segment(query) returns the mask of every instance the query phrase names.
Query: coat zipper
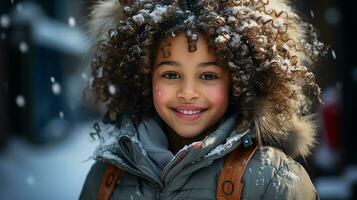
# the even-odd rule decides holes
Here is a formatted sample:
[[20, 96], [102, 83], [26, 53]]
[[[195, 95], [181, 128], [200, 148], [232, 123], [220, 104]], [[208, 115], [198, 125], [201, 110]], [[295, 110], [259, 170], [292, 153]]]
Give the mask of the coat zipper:
[[156, 184], [156, 188], [155, 186], [156, 190], [155, 191], [156, 195], [155, 193], [156, 198], [154, 199], [159, 200], [161, 199], [161, 192], [160, 188], [158, 184]]
[[169, 188], [172, 183], [173, 183], [175, 178], [177, 175], [182, 173], [183, 171], [195, 166], [203, 162], [203, 161], [207, 161], [206, 160], [203, 160], [199, 161], [191, 165], [187, 166], [183, 168], [179, 171], [177, 172], [175, 177], [169, 182], [167, 186], [165, 186], [164, 190], [165, 192], [166, 188]]
[[[180, 154], [176, 155], [172, 161], [170, 161], [169, 165], [165, 166], [165, 167], [162, 172], [160, 176], [160, 180], [163, 184], [164, 182], [164, 178], [170, 169], [172, 169], [171, 166], [177, 163], [177, 162], [181, 156], [181, 154], [187, 154], [188, 152], [187, 148], [185, 151], [181, 151]], [[200, 163], [205, 160], [204, 158], [202, 159], [197, 161], [192, 165], [187, 166], [180, 170], [177, 174], [181, 173], [184, 170], [190, 167]], [[245, 135], [249, 134], [250, 130], [251, 129], [247, 129], [244, 133], [243, 131], [243, 136], [241, 136], [241, 137], [237, 142], [241, 140]], [[211, 158], [214, 157], [213, 155]], [[217, 158], [219, 158], [218, 156]], [[216, 159], [215, 157], [214, 159]], [[170, 182], [172, 182], [171, 180]], [[233, 147], [233, 144], [232, 145]], [[166, 189], [166, 186], [165, 187]]]
[[[173, 183], [175, 178], [178, 174], [180, 174], [184, 171], [194, 167], [204, 162], [205, 161], [209, 162], [208, 161], [208, 159], [215, 160], [220, 158], [222, 157], [217, 157], [217, 155], [213, 156], [212, 156], [209, 158], [200, 160], [194, 163], [183, 168], [177, 172], [175, 177], [170, 181], [168, 185], [166, 186], [165, 187], [163, 191], [165, 191], [167, 187], [168, 189], [172, 183]], [[223, 155], [225, 156], [229, 154], [230, 153]]]

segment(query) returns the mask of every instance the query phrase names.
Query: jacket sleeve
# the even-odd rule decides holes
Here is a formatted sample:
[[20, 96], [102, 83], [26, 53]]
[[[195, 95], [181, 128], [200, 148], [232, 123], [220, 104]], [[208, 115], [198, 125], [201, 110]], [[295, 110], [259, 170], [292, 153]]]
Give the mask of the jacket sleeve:
[[87, 176], [82, 189], [79, 199], [82, 200], [93, 200], [97, 199], [97, 194], [98, 196], [99, 189], [104, 171], [105, 171], [106, 167], [105, 163], [101, 162], [97, 162], [93, 164]]
[[269, 182], [263, 195], [263, 199], [277, 199], [306, 200], [310, 200], [319, 199], [319, 198], [314, 186], [311, 181], [309, 176], [303, 167], [297, 162], [293, 162], [288, 164], [289, 165], [282, 166], [276, 170], [274, 175]]
[[311, 181], [309, 176], [304, 168], [297, 162], [290, 157], [286, 155], [280, 150], [270, 147], [261, 147], [254, 155], [247, 165], [243, 179], [243, 194], [242, 199], [247, 199], [251, 200], [260, 199], [279, 199], [305, 200], [318, 199], [318, 196], [314, 186]]

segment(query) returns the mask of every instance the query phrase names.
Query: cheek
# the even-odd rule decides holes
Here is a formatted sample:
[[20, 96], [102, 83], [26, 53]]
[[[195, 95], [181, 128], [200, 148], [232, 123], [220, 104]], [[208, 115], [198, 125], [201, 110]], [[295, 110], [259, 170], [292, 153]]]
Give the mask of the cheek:
[[216, 86], [218, 87], [213, 87], [209, 89], [209, 98], [212, 105], [222, 108], [229, 103], [228, 102], [228, 91], [227, 87], [223, 86]]
[[155, 86], [154, 89], [154, 94], [156, 98], [158, 98], [162, 96], [163, 95], [163, 91], [162, 88], [158, 87], [160, 86]]
[[169, 100], [169, 94], [167, 88], [158, 84], [153, 86], [153, 99], [155, 106], [162, 106], [166, 104]]

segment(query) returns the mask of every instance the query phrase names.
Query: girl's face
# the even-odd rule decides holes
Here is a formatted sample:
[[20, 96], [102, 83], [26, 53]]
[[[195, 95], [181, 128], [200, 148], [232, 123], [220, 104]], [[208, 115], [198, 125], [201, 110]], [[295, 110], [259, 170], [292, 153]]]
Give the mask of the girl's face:
[[191, 138], [197, 136], [206, 130], [216, 125], [223, 116], [228, 108], [229, 94], [229, 75], [227, 71], [221, 67], [217, 65], [214, 53], [208, 47], [207, 39], [203, 35], [199, 35], [199, 39], [196, 44], [197, 50], [189, 53], [187, 40], [185, 34], [179, 34], [175, 37], [161, 41], [155, 61], [152, 79], [153, 95], [153, 100], [156, 111], [166, 124], [180, 136], [186, 138]]

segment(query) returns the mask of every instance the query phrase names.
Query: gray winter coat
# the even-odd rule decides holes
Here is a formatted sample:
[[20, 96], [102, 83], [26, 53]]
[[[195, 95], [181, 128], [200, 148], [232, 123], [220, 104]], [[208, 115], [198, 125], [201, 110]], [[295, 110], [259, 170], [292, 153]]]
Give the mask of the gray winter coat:
[[[203, 140], [184, 147], [174, 156], [168, 149], [168, 141], [157, 120], [151, 118], [143, 120], [137, 128], [127, 117], [123, 119], [120, 127], [109, 124], [101, 124], [100, 143], [93, 156], [96, 162], [91, 169], [82, 190], [80, 199], [96, 199], [105, 168], [105, 162], [112, 163], [126, 172], [124, 176], [114, 190], [111, 199], [120, 200], [129, 200], [133, 199], [148, 200], [158, 199], [169, 200], [213, 200], [216, 196], [216, 189], [220, 170], [227, 155], [241, 144], [243, 139], [255, 138], [254, 128], [238, 134], [234, 129], [235, 116], [233, 115], [221, 120], [217, 129]], [[317, 193], [308, 175], [302, 166], [277, 148], [265, 146], [259, 149], [254, 155], [248, 164], [243, 179], [244, 188], [242, 194], [242, 199], [317, 199]]]

